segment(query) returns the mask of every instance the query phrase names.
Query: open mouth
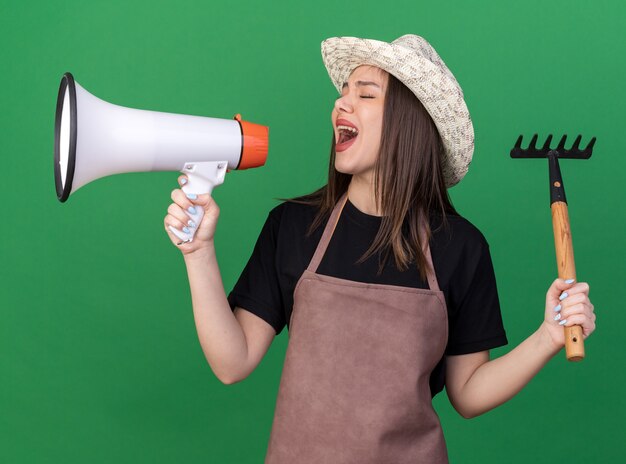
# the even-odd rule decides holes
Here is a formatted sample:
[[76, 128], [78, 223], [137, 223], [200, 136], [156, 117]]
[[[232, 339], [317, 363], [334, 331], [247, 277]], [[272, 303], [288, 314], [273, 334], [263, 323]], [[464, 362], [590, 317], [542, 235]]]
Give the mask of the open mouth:
[[343, 125], [338, 125], [337, 128], [339, 132], [339, 138], [337, 142], [338, 144], [342, 144], [354, 139], [358, 136], [358, 130], [354, 127]]
[[341, 152], [345, 150], [354, 143], [359, 133], [359, 131], [355, 127], [342, 124], [338, 124], [337, 127], [339, 134], [335, 149], [336, 152]]

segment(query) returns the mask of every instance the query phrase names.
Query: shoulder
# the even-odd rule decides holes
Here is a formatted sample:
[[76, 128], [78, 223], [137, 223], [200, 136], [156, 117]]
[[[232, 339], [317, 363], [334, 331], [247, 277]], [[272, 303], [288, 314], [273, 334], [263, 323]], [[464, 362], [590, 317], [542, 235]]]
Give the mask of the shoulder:
[[482, 232], [471, 222], [466, 218], [460, 215], [454, 214], [447, 214], [445, 224], [440, 215], [433, 216], [430, 223], [432, 235], [432, 240], [439, 248], [453, 246], [457, 248], [488, 248], [488, 243]]
[[309, 242], [314, 243], [321, 237], [321, 233], [323, 229], [324, 221], [309, 235], [310, 228], [316, 217], [318, 210], [315, 206], [289, 201], [281, 201], [279, 204], [272, 208], [268, 214], [264, 227], [265, 233], [271, 235], [279, 247], [284, 250], [293, 251], [294, 247], [308, 246]]
[[289, 201], [282, 201], [269, 212], [268, 217], [268, 221], [282, 228], [285, 227], [295, 227], [299, 228], [303, 227], [308, 228], [313, 221], [318, 211], [315, 206]]
[[473, 279], [476, 272], [481, 272], [486, 269], [491, 261], [489, 245], [484, 235], [472, 222], [460, 215], [446, 215], [447, 225], [441, 223], [441, 218], [432, 225], [432, 236], [430, 242], [433, 260], [438, 276], [442, 278], [441, 286], [453, 286], [458, 291], [464, 292]]

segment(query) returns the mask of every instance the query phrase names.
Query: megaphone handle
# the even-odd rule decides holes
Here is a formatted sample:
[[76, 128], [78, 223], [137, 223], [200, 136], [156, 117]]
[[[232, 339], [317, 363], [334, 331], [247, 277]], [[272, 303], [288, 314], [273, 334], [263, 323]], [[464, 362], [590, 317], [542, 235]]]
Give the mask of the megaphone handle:
[[[212, 161], [208, 162], [187, 162], [181, 172], [187, 176], [188, 181], [181, 189], [187, 194], [210, 194], [215, 186], [220, 185], [224, 182], [224, 178], [228, 165], [227, 161]], [[195, 225], [195, 227], [187, 226], [189, 232], [185, 232], [177, 229], [171, 226], [169, 228], [172, 233], [184, 243], [192, 241], [204, 215], [204, 209], [195, 205], [195, 213], [186, 212]]]

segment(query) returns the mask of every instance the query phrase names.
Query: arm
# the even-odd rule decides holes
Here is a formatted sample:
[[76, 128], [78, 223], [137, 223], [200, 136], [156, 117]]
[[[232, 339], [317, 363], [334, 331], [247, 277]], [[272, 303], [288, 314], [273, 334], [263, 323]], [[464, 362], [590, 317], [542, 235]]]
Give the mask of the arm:
[[243, 380], [255, 369], [267, 351], [275, 335], [275, 329], [261, 318], [241, 308], [235, 308], [234, 314], [230, 309], [223, 286], [214, 250], [212, 246], [199, 255], [185, 255], [185, 260], [191, 292], [194, 318], [199, 340], [205, 356], [215, 375], [225, 384], [231, 384]]
[[[240, 308], [235, 308], [235, 312], [231, 311], [224, 289], [217, 261], [213, 239], [220, 208], [209, 195], [187, 197], [179, 188], [172, 192], [173, 203], [168, 207], [168, 214], [164, 220], [165, 228], [171, 240], [183, 253], [187, 270], [192, 299], [194, 318], [200, 343], [208, 363], [219, 380], [226, 384], [238, 382], [248, 376], [256, 367], [266, 352], [274, 337], [275, 332], [272, 326], [257, 316]], [[180, 229], [188, 226], [193, 228], [185, 209], [202, 207], [206, 211], [192, 242], [181, 244], [178, 238], [169, 230], [170, 226]], [[180, 176], [179, 181], [182, 185], [185, 181], [185, 176]]]
[[[469, 418], [477, 416], [507, 401], [517, 394], [564, 345], [563, 325], [582, 325], [585, 338], [595, 330], [595, 318], [594, 309], [588, 297], [589, 288], [586, 283], [568, 284], [558, 278], [551, 286], [546, 295], [545, 319], [538, 330], [507, 354], [491, 361], [488, 351], [463, 355], [447, 357], [446, 380], [446, 388], [452, 405], [464, 417]], [[558, 299], [563, 294], [563, 300]]]

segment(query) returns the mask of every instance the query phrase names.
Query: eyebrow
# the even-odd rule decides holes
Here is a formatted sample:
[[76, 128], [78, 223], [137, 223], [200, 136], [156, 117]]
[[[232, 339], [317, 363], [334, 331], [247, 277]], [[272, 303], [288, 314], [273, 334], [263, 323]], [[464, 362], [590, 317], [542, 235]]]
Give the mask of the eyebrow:
[[[359, 87], [362, 86], [374, 86], [380, 89], [380, 85], [374, 82], [370, 81], [364, 81], [358, 80], [360, 81], [356, 81], [355, 86]], [[342, 87], [343, 88], [347, 87], [349, 83], [345, 82]]]

